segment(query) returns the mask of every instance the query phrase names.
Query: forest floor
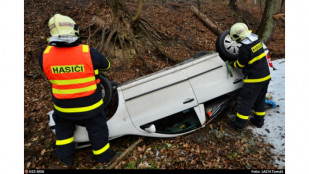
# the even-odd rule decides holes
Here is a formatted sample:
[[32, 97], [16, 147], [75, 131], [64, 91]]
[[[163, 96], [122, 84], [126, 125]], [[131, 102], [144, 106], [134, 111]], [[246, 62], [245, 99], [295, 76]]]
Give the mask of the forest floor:
[[[67, 1], [61, 0], [57, 1], [47, 0], [43, 2], [36, 0], [24, 0], [24, 11], [24, 37], [24, 132], [24, 165], [26, 169], [40, 169], [55, 168], [59, 163], [55, 151], [55, 136], [51, 131], [48, 125], [48, 118], [46, 114], [52, 109], [52, 103], [49, 83], [39, 67], [37, 59], [47, 44], [46, 40], [49, 35], [47, 24], [50, 17], [57, 13], [68, 15], [78, 23], [81, 29], [86, 27], [95, 15], [102, 18], [106, 25], [110, 24], [112, 20], [112, 11], [106, 2], [97, 0], [93, 1], [82, 0], [76, 1]], [[170, 139], [152, 138], [144, 137], [144, 141], [114, 168], [121, 169], [150, 168], [158, 169], [277, 169], [278, 165], [271, 150], [273, 146], [269, 143], [265, 143], [261, 137], [254, 136], [252, 130], [248, 129], [242, 132], [233, 131], [227, 124], [229, 112], [235, 111], [231, 108], [213, 121], [206, 127], [188, 135]], [[151, 25], [168, 39], [162, 42], [163, 48], [172, 58], [180, 62], [192, 57], [201, 50], [215, 51], [215, 43], [217, 36], [201, 23], [189, 8], [192, 4], [197, 7], [219, 25], [222, 29], [227, 30], [233, 23], [241, 21], [247, 23], [250, 29], [256, 31], [261, 20], [264, 7], [249, 1], [240, 1], [237, 12], [229, 8], [227, 0], [218, 1], [214, 0], [206, 1], [174, 1], [150, 0], [144, 2], [142, 18], [148, 21]], [[121, 83], [151, 73], [144, 65], [142, 60], [133, 55], [124, 60], [115, 50], [115, 54], [108, 55], [102, 52], [111, 61], [111, 68], [106, 74], [110, 79]], [[273, 60], [285, 57], [285, 21], [279, 20], [276, 26], [274, 34], [268, 46]], [[140, 43], [142, 57], [157, 71], [174, 64], [166, 61], [153, 45], [149, 44], [141, 45], [142, 39]], [[96, 164], [90, 147], [77, 150], [76, 152], [74, 168], [83, 169], [103, 169], [108, 167], [111, 163], [101, 164]], [[135, 136], [126, 136], [110, 141], [111, 147], [116, 153], [116, 158], [135, 141], [141, 137]], [[81, 36], [83, 43], [93, 44], [88, 39], [90, 31], [86, 30], [81, 30]], [[134, 0], [126, 1], [132, 12], [137, 5]], [[228, 136], [220, 136], [224, 133]]]

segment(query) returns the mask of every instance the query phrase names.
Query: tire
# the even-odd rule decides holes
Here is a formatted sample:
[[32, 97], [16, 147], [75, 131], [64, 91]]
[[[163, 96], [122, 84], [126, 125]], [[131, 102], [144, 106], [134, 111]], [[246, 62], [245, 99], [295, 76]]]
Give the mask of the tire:
[[109, 119], [114, 115], [117, 109], [118, 105], [118, 93], [117, 88], [120, 83], [113, 81], [109, 81], [112, 87], [112, 96], [110, 101], [105, 109], [107, 116], [106, 118]]
[[110, 81], [113, 87], [116, 86], [117, 86], [121, 83], [114, 81]]
[[[112, 86], [113, 96], [115, 96], [113, 95], [117, 94], [117, 87], [121, 84], [119, 82], [111, 81], [110, 82]], [[113, 97], [113, 98], [114, 98], [115, 97]], [[112, 100], [113, 100], [113, 99], [112, 98]]]
[[102, 97], [104, 102], [103, 107], [106, 108], [110, 103], [112, 99], [113, 95], [113, 91], [112, 84], [107, 79], [102, 76], [99, 76], [100, 80], [100, 83], [102, 87]]
[[227, 30], [225, 31], [219, 35], [216, 41], [216, 50], [219, 54], [219, 55], [224, 61], [229, 60], [237, 60], [239, 48], [241, 45], [240, 43], [236, 43], [238, 42], [232, 40], [229, 35], [229, 30]]
[[117, 91], [118, 84], [119, 85], [121, 84], [119, 82], [111, 81], [110, 82], [112, 86], [114, 92], [116, 90]]

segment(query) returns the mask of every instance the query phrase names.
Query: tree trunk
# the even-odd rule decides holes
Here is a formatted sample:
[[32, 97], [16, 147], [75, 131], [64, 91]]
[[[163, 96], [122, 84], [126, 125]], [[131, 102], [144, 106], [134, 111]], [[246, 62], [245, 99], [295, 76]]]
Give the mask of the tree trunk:
[[276, 25], [276, 21], [273, 16], [279, 12], [281, 7], [282, 1], [283, 0], [267, 0], [265, 6], [264, 12], [263, 15], [262, 20], [258, 28], [257, 33], [259, 36], [260, 40], [266, 44], [266, 45], [269, 43]]
[[236, 10], [237, 7], [236, 2], [238, 0], [230, 0], [229, 5], [232, 9]]

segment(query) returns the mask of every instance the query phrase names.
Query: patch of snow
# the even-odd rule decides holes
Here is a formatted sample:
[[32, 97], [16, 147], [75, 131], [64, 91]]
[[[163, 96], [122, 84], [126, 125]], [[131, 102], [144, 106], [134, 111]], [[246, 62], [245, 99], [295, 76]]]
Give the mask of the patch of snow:
[[273, 145], [272, 153], [276, 155], [274, 157], [279, 169], [285, 168], [285, 59], [279, 59], [272, 62], [276, 70], [272, 71], [271, 76], [272, 79], [270, 83], [268, 88], [268, 92], [272, 94], [273, 100], [279, 107], [274, 108], [270, 108], [266, 110], [265, 122], [263, 128], [258, 128], [250, 126], [249, 125], [249, 129], [252, 129], [253, 133], [257, 135], [261, 135], [265, 142]]

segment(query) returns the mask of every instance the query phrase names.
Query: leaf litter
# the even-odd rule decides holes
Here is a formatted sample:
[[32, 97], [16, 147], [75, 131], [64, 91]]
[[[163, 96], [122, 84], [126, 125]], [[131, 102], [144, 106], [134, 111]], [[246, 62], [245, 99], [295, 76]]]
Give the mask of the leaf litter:
[[[40, 69], [37, 61], [38, 57], [46, 46], [46, 39], [49, 35], [47, 22], [52, 15], [59, 13], [70, 16], [78, 22], [81, 28], [86, 26], [94, 15], [106, 17], [106, 21], [111, 21], [111, 11], [104, 1], [54, 1], [48, 0], [44, 2], [33, 0], [26, 0], [24, 4], [25, 8], [25, 21], [24, 81], [24, 164], [26, 169], [47, 169], [51, 166], [60, 164], [55, 152], [55, 135], [49, 130], [47, 113], [52, 109], [52, 104], [49, 82]], [[218, 169], [274, 169], [278, 167], [272, 158], [271, 145], [264, 142], [262, 138], [253, 136], [251, 129], [241, 133], [230, 129], [226, 123], [228, 118], [223, 114], [204, 128], [185, 136], [163, 139], [145, 137], [144, 141], [121, 161], [115, 168], [120, 169]], [[215, 50], [214, 44], [217, 37], [209, 30], [193, 15], [188, 7], [192, 5], [197, 5], [195, 1], [144, 1], [145, 10], [143, 12], [142, 17], [149, 21], [153, 26], [168, 37], [168, 41], [163, 42], [164, 50], [177, 60], [182, 61], [193, 56], [198, 52], [202, 50], [210, 51]], [[115, 81], [122, 82], [148, 74], [141, 61], [137, 59], [131, 59], [128, 66], [116, 58], [109, 58], [113, 66], [107, 75]], [[228, 1], [221, 2], [213, 1], [201, 2], [201, 11], [208, 15], [224, 29], [228, 29], [230, 25], [237, 21], [230, 14], [234, 13], [228, 7]], [[112, 163], [96, 164], [90, 147], [76, 150], [74, 169], [105, 169]], [[269, 46], [273, 58], [284, 57], [284, 23], [279, 23], [276, 29], [281, 32], [276, 32]], [[154, 47], [150, 47], [143, 51], [143, 55], [156, 71], [172, 65], [156, 58], [163, 55], [158, 54]], [[116, 158], [139, 137], [135, 136], [126, 136], [110, 141], [111, 147], [116, 153]], [[259, 24], [252, 21], [258, 21], [252, 15], [260, 19], [262, 14], [258, 7], [252, 8], [249, 15], [245, 7], [240, 6], [241, 12], [255, 29]], [[126, 2], [134, 4], [133, 0]], [[88, 35], [82, 32], [82, 36]], [[223, 8], [227, 10], [217, 10]]]

